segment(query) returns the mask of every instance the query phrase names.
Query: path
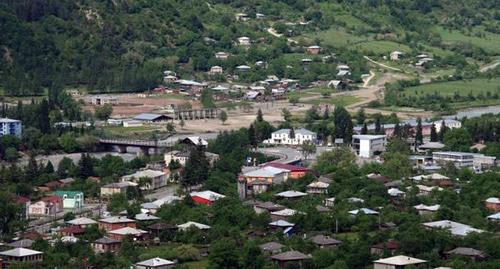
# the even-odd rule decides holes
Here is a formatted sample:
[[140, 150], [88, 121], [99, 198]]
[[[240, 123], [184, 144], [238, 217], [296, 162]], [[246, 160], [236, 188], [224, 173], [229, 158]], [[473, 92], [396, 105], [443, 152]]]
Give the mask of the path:
[[404, 71], [398, 68], [392, 67], [376, 61], [374, 60], [373, 60], [367, 56], [364, 56], [365, 59], [375, 64], [380, 66], [394, 71], [402, 72]]
[[375, 77], [375, 73], [374, 72], [370, 70], [370, 76], [365, 79], [362, 87], [367, 87], [372, 79]]
[[481, 67], [479, 71], [481, 72], [485, 72], [489, 70], [493, 69], [500, 65], [500, 61], [496, 61], [498, 62], [491, 63], [482, 67]]
[[[277, 33], [275, 29], [272, 27], [268, 28], [267, 27], [267, 32], [272, 35], [279, 38], [283, 36], [283, 34], [281, 34]], [[298, 43], [297, 41], [290, 38], [287, 38], [287, 41], [290, 43]]]

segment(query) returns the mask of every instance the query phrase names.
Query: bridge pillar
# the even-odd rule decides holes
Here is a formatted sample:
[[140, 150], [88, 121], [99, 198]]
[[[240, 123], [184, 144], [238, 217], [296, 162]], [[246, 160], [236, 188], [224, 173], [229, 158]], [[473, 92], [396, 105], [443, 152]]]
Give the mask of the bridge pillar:
[[123, 145], [118, 145], [118, 149], [119, 153], [127, 153], [127, 146]]
[[140, 147], [140, 149], [137, 154], [139, 155], [137, 156], [149, 156], [149, 147]]

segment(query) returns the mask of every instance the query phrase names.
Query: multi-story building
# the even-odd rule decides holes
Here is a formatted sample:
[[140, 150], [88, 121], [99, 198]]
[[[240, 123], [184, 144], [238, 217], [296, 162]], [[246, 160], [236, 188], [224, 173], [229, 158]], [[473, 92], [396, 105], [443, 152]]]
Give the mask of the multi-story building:
[[63, 208], [65, 209], [69, 209], [78, 211], [84, 208], [84, 196], [83, 192], [79, 191], [55, 191], [54, 194], [55, 195], [63, 199]]
[[291, 129], [281, 129], [272, 133], [271, 138], [264, 141], [264, 143], [268, 144], [281, 145], [300, 145], [304, 143], [304, 142], [308, 142], [315, 143], [317, 139], [317, 134], [304, 128], [300, 128], [292, 132]]
[[353, 135], [352, 140], [352, 148], [356, 151], [357, 155], [361, 157], [370, 158], [386, 150], [386, 135]]
[[19, 137], [22, 135], [22, 122], [18, 120], [6, 118], [0, 118], [0, 136], [7, 135], [11, 135]]
[[433, 158], [434, 162], [438, 163], [442, 163], [451, 162], [459, 168], [466, 167], [474, 168], [479, 170], [492, 167], [496, 165], [496, 157], [492, 156], [487, 156], [483, 154], [472, 153], [464, 152], [440, 151], [438, 152], [433, 152]]
[[146, 183], [145, 185], [140, 188], [149, 190], [156, 189], [162, 187], [166, 185], [166, 173], [165, 173], [161, 171], [146, 169], [148, 170], [142, 170], [130, 175], [123, 176], [122, 178], [122, 182], [131, 182], [140, 183], [141, 178], [146, 178], [150, 179], [150, 182]]

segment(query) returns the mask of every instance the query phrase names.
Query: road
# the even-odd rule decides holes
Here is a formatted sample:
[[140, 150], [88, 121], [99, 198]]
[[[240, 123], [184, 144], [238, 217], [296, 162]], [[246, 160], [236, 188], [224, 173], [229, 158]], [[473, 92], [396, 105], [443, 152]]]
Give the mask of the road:
[[404, 71], [398, 68], [392, 67], [376, 61], [372, 59], [367, 56], [364, 56], [365, 59], [375, 64], [380, 66], [394, 71], [402, 72]]
[[150, 201], [156, 200], [163, 197], [176, 195], [177, 192], [180, 186], [178, 185], [169, 185], [167, 186], [156, 190], [152, 193], [148, 194], [144, 196], [146, 200], [152, 200]]
[[481, 67], [479, 71], [481, 72], [485, 72], [489, 70], [493, 69], [500, 65], [500, 61], [498, 61], [493, 63], [492, 63], [485, 66]]
[[297, 149], [290, 147], [272, 147], [270, 148], [258, 148], [257, 151], [266, 155], [279, 157], [278, 158], [280, 159], [274, 161], [274, 162], [283, 163], [287, 164], [299, 161], [303, 158], [302, 153]]

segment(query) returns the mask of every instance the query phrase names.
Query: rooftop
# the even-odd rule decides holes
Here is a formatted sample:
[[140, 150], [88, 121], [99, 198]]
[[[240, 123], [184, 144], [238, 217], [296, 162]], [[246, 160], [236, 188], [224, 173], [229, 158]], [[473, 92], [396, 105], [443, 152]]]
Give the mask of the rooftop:
[[121, 241], [117, 240], [107, 237], [102, 237], [102, 238], [95, 240], [94, 243], [101, 244], [106, 244], [121, 243]]
[[391, 265], [399, 266], [412, 265], [417, 264], [426, 263], [427, 261], [419, 259], [401, 255], [397, 256], [395, 256], [383, 259], [380, 259], [373, 262], [376, 263]]
[[158, 257], [157, 257], [155, 258], [154, 258], [136, 263], [136, 265], [143, 266], [148, 268], [153, 267], [157, 267], [170, 265], [174, 265], [175, 263], [175, 262], [168, 260], [163, 259]]
[[352, 137], [356, 139], [365, 140], [372, 140], [381, 139], [387, 137], [384, 135], [353, 135]]
[[467, 256], [477, 256], [484, 257], [485, 255], [482, 251], [472, 248], [462, 247], [458, 247], [454, 249], [446, 252], [446, 254], [458, 255]]
[[271, 166], [265, 166], [265, 167], [251, 171], [247, 172], [243, 174], [246, 177], [273, 177], [277, 175], [282, 173], [289, 172], [290, 170], [279, 168], [278, 168]]
[[281, 227], [292, 227], [296, 224], [283, 220], [280, 220], [276, 221], [269, 223], [270, 226]]
[[483, 232], [483, 230], [477, 229], [465, 224], [460, 223], [451, 221], [449, 220], [442, 220], [440, 221], [439, 221], [423, 223], [424, 226], [431, 228], [439, 228], [446, 229], [450, 231], [452, 235], [463, 236], [465, 236], [470, 233], [474, 232], [479, 233]]
[[196, 196], [210, 201], [215, 201], [219, 199], [225, 198], [225, 195], [220, 194], [209, 190], [204, 190], [206, 191], [195, 192], [191, 192], [190, 195], [192, 197]]
[[148, 232], [143, 230], [129, 227], [124, 227], [122, 228], [110, 231], [109, 232], [109, 233], [121, 235], [138, 235], [145, 234]]
[[166, 116], [161, 114], [147, 113], [143, 113], [134, 117], [135, 120], [148, 121], [155, 120], [159, 118], [166, 117]]
[[291, 191], [286, 191], [276, 194], [276, 196], [286, 198], [293, 198], [302, 197], [307, 195], [307, 193], [299, 192], [301, 191], [289, 190]]
[[191, 221], [189, 221], [183, 224], [177, 225], [177, 227], [181, 230], [186, 230], [192, 227], [195, 228], [202, 230], [210, 229], [211, 227], [207, 225]]
[[311, 238], [312, 242], [318, 245], [339, 245], [343, 242], [327, 236], [323, 235], [317, 235]]
[[275, 260], [284, 261], [295, 261], [299, 260], [310, 259], [311, 257], [300, 252], [296, 251], [288, 251], [275, 255], [271, 256], [271, 259]]
[[41, 252], [25, 248], [19, 247], [20, 248], [15, 248], [13, 249], [1, 252], [0, 251], [0, 256], [19, 257], [31, 256], [34, 255], [43, 254], [43, 252]]
[[488, 203], [500, 204], [500, 198], [496, 197], [491, 197], [487, 199], [484, 201]]
[[267, 243], [266, 243], [259, 245], [259, 248], [264, 251], [269, 251], [273, 252], [274, 251], [280, 250], [285, 246], [277, 242], [269, 242]]
[[120, 216], [111, 216], [111, 217], [100, 219], [99, 222], [110, 223], [124, 223], [135, 222], [135, 221], [126, 217]]
[[123, 176], [122, 178], [126, 180], [129, 180], [133, 178], [137, 179], [144, 178], [153, 178], [163, 176], [166, 174], [164, 172], [155, 170], [148, 169], [146, 170], [141, 170], [129, 175]]

